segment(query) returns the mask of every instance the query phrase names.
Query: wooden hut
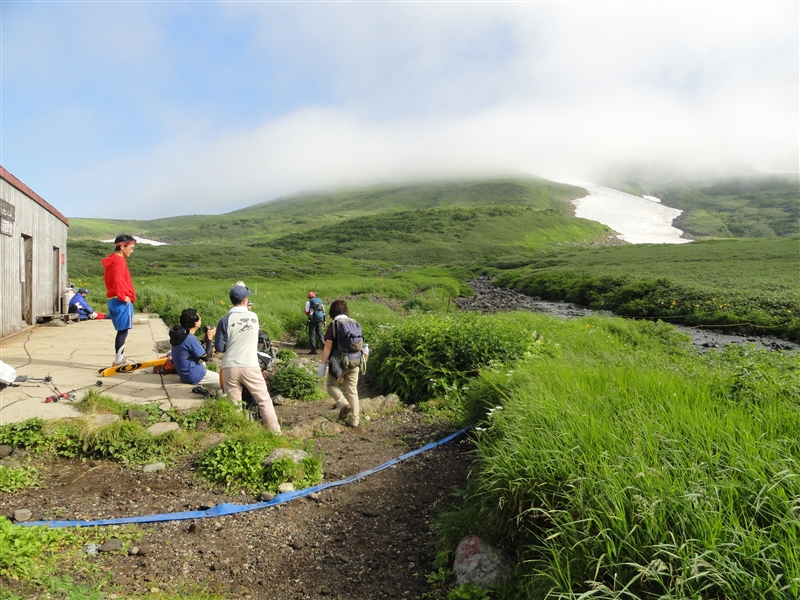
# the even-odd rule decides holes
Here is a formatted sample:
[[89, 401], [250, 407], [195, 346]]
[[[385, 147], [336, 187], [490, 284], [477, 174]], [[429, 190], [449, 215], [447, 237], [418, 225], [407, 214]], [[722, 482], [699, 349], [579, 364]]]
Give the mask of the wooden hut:
[[61, 301], [67, 282], [67, 270], [66, 253], [69, 221], [60, 212], [0, 165], [0, 337], [4, 337], [48, 317], [62, 313]]

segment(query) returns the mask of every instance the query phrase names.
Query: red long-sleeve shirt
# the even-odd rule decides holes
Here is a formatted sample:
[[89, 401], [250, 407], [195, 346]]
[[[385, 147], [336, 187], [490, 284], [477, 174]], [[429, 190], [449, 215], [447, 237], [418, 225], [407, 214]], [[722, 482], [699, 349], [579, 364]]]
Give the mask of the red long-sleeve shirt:
[[136, 298], [135, 291], [126, 260], [122, 256], [115, 254], [111, 254], [102, 261], [105, 271], [104, 275], [105, 285], [107, 289], [107, 298], [117, 298], [123, 301], [126, 296], [130, 298], [131, 302], [135, 302]]

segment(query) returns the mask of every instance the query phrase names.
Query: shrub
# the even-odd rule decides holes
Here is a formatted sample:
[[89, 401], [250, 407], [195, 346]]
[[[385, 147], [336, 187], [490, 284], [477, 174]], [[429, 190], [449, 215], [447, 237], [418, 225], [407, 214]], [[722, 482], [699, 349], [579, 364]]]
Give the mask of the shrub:
[[494, 363], [510, 362], [522, 358], [534, 350], [543, 351], [546, 346], [535, 332], [529, 331], [525, 325], [527, 316], [521, 314], [483, 315], [470, 313], [449, 317], [432, 317], [411, 318], [381, 335], [370, 358], [370, 363], [376, 365], [372, 372], [383, 393], [397, 393], [405, 402], [421, 402], [461, 387], [471, 378], [476, 376], [482, 368]]
[[278, 370], [269, 382], [270, 391], [288, 398], [311, 401], [320, 398], [322, 393], [318, 386], [317, 378], [306, 369], [297, 365], [288, 365]]
[[155, 437], [146, 432], [143, 426], [139, 422], [122, 420], [94, 429], [90, 429], [83, 434], [83, 443], [82, 450], [84, 455], [99, 458], [103, 458], [140, 464], [157, 460], [170, 460], [174, 454], [181, 451], [186, 444], [185, 435], [183, 431], [171, 431]]
[[297, 354], [293, 351], [289, 349], [279, 349], [276, 356], [280, 361], [288, 361], [296, 358]]

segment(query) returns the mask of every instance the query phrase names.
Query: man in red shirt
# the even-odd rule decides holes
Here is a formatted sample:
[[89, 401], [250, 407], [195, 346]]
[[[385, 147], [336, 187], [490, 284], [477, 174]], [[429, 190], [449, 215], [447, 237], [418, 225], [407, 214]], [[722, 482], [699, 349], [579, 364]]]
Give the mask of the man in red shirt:
[[125, 365], [127, 361], [124, 356], [125, 343], [129, 331], [132, 327], [134, 309], [133, 304], [136, 300], [136, 295], [126, 260], [132, 254], [136, 240], [131, 235], [119, 235], [115, 240], [115, 251], [103, 260], [105, 285], [107, 289], [109, 316], [117, 332], [115, 340], [115, 356], [113, 366]]

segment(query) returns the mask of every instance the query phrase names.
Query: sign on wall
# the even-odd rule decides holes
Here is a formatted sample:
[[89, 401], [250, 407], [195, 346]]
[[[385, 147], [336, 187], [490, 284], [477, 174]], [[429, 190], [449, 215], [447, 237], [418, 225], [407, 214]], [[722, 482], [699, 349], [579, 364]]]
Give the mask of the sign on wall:
[[13, 224], [15, 221], [15, 206], [1, 199], [0, 200], [0, 233], [9, 236], [13, 236]]

